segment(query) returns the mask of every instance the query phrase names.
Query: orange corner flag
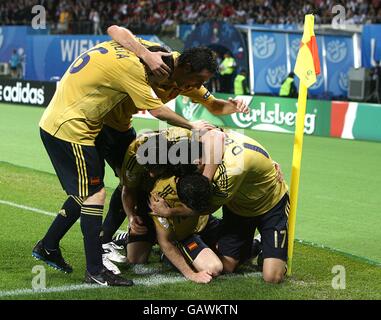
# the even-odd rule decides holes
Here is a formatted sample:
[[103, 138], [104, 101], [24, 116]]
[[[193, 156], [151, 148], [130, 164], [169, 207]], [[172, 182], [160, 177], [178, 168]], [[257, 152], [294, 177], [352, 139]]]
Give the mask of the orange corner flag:
[[304, 31], [302, 39], [300, 48], [297, 56], [296, 63], [294, 70], [295, 73], [307, 88], [308, 88], [316, 82], [316, 76], [320, 74], [320, 63], [317, 44], [314, 32], [314, 16], [311, 14], [305, 16], [305, 20]]

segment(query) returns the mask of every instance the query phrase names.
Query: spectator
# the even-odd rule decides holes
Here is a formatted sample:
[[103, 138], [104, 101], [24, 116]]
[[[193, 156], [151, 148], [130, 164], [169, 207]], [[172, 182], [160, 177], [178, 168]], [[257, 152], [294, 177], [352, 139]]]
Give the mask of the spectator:
[[11, 72], [11, 76], [13, 79], [17, 79], [18, 77], [18, 72], [20, 65], [20, 57], [18, 54], [16, 49], [14, 49], [10, 59], [9, 62]]
[[62, 9], [62, 10], [59, 11], [59, 19], [58, 23], [57, 28], [58, 33], [67, 34], [69, 29], [70, 14], [68, 9], [66, 5], [64, 5]]
[[233, 79], [234, 74], [236, 66], [236, 62], [229, 51], [228, 51], [224, 54], [224, 58], [222, 61], [220, 65], [220, 72], [221, 78], [220, 76], [221, 91], [225, 93], [232, 93]]
[[280, 97], [296, 97], [298, 96], [297, 91], [295, 84], [294, 78], [295, 76], [294, 72], [290, 72], [287, 77], [282, 83], [279, 94]]
[[247, 83], [247, 79], [246, 77], [247, 73], [245, 69], [242, 69], [239, 74], [235, 77], [234, 84], [234, 94], [237, 95], [246, 95], [250, 94], [250, 92]]
[[93, 34], [96, 35], [101, 35], [103, 34], [100, 26], [100, 16], [97, 10], [93, 9], [92, 9], [90, 13], [89, 19], [93, 22]]

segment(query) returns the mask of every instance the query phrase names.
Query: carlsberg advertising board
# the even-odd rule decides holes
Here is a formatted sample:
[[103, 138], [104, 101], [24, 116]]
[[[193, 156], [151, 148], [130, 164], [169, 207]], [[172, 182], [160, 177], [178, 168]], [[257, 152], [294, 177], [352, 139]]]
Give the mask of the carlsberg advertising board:
[[[203, 119], [219, 126], [225, 126], [233, 128], [238, 128], [267, 131], [289, 133], [293, 133], [295, 129], [296, 116], [297, 110], [297, 99], [260, 96], [241, 96], [247, 103], [251, 110], [249, 114], [236, 114], [225, 116], [216, 116], [207, 111], [207, 109], [198, 103], [194, 103], [187, 97], [180, 96], [176, 100], [176, 112], [182, 115], [187, 119], [193, 121]], [[310, 135], [329, 136], [330, 132], [331, 101], [308, 100], [307, 109], [305, 119], [305, 133]], [[215, 94], [216, 98], [228, 99], [232, 95], [222, 94]]]

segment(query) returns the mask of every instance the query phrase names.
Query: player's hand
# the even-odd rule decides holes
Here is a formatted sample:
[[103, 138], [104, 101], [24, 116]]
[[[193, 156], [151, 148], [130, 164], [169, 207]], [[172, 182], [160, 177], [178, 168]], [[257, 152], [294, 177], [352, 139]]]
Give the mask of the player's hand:
[[207, 131], [217, 128], [215, 126], [204, 120], [199, 120], [197, 121], [191, 122], [192, 131], [193, 130], [197, 130], [201, 132], [201, 133]]
[[248, 114], [250, 113], [250, 109], [244, 100], [239, 98], [237, 99], [229, 98], [228, 101], [233, 104], [235, 108], [237, 113], [243, 113]]
[[129, 223], [130, 233], [134, 235], [139, 235], [146, 234], [148, 231], [147, 227], [145, 226], [141, 217], [136, 215], [129, 217]]
[[273, 160], [273, 164], [275, 168], [277, 173], [277, 177], [276, 177], [278, 181], [278, 182], [282, 183], [284, 180], [284, 175], [281, 169], [281, 168], [280, 164], [274, 161]]
[[152, 194], [150, 197], [149, 202], [149, 207], [150, 207], [152, 211], [151, 215], [156, 216], [164, 217], [166, 218], [170, 217], [170, 210], [169, 212], [170, 207], [164, 199], [160, 197], [156, 194]]
[[206, 271], [199, 271], [201, 272], [194, 273], [187, 277], [190, 280], [197, 283], [205, 283], [203, 284], [209, 283], [212, 279], [212, 275]]
[[171, 70], [169, 66], [165, 64], [161, 57], [163, 57], [172, 55], [172, 53], [160, 52], [152, 52], [148, 51], [143, 55], [141, 57], [155, 76], [160, 78], [163, 80], [169, 77]]

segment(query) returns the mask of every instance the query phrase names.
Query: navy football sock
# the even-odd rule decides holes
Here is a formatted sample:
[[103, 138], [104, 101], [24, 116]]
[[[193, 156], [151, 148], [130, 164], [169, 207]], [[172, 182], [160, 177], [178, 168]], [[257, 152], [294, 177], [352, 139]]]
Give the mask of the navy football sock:
[[111, 198], [108, 212], [102, 227], [103, 231], [102, 239], [102, 243], [107, 243], [112, 241], [112, 238], [115, 233], [122, 224], [126, 217], [126, 213], [124, 211], [121, 196], [121, 190], [118, 186], [114, 191]]
[[82, 201], [82, 199], [76, 196], [70, 196], [65, 202], [62, 207], [55, 219], [51, 225], [42, 241], [46, 249], [54, 250], [58, 248], [60, 241], [72, 226], [76, 222], [80, 216]]
[[102, 227], [102, 220], [103, 206], [99, 205], [82, 205], [81, 212], [81, 228], [83, 235], [87, 269], [90, 274], [96, 274], [100, 273], [103, 268], [102, 255], [102, 248], [100, 236], [101, 231]]

